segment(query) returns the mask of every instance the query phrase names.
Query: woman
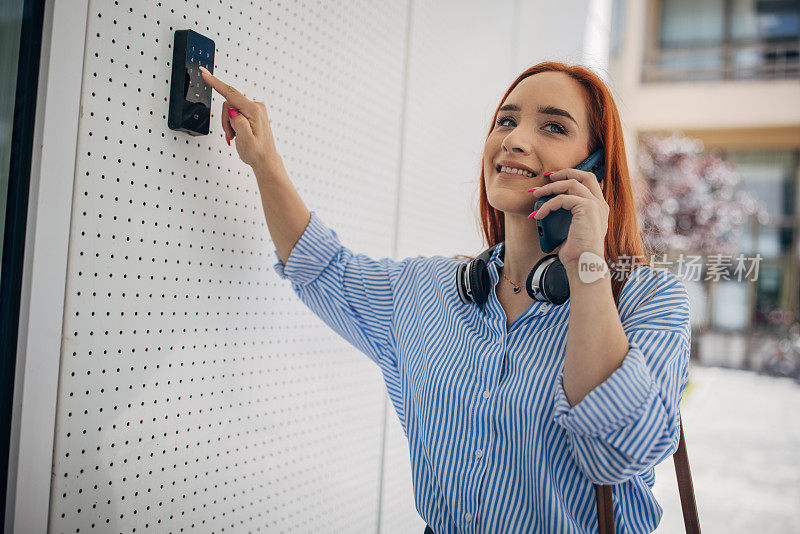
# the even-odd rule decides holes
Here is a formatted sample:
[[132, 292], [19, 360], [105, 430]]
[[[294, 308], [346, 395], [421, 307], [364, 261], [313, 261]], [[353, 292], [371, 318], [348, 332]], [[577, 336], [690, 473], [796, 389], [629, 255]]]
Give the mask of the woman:
[[[616, 532], [653, 532], [663, 512], [653, 496], [654, 466], [675, 452], [679, 437], [678, 404], [687, 382], [690, 339], [689, 302], [685, 287], [674, 274], [639, 261], [645, 251], [640, 238], [618, 114], [609, 91], [598, 77], [583, 67], [546, 62], [526, 70], [513, 82], [495, 113], [483, 153], [480, 206], [484, 233], [489, 247], [498, 244], [486, 265], [492, 289], [484, 306], [460, 301], [454, 272], [462, 260], [440, 256], [375, 260], [347, 249], [314, 212], [309, 212], [291, 183], [275, 149], [265, 105], [250, 100], [206, 72], [203, 79], [226, 98], [221, 119], [227, 138], [234, 138], [240, 158], [253, 167], [279, 262], [274, 267], [312, 312], [381, 367], [388, 392], [409, 442], [416, 505], [430, 532], [597, 532], [595, 485], [612, 485]], [[561, 207], [573, 213], [568, 238], [556, 250], [569, 279], [570, 298], [560, 306], [532, 300], [519, 286], [543, 254], [539, 244], [536, 221], [528, 217], [538, 196], [557, 194], [534, 215], [538, 219]], [[601, 270], [602, 276], [588, 281], [581, 273], [582, 262], [618, 263], [629, 258], [637, 259], [630, 272]], [[606, 172], [601, 184], [591, 173], [573, 168], [599, 147], [605, 148]], [[528, 170], [528, 175], [510, 174], [504, 165]]]

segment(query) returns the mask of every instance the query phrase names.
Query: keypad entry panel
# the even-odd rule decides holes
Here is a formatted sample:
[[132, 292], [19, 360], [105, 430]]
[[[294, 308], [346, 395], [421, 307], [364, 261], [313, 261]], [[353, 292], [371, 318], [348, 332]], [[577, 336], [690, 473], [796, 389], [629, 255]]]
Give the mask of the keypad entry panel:
[[209, 131], [212, 90], [202, 78], [199, 66], [203, 66], [213, 73], [214, 55], [214, 41], [192, 30], [175, 30], [168, 124], [170, 129], [186, 132], [192, 135], [207, 135]]

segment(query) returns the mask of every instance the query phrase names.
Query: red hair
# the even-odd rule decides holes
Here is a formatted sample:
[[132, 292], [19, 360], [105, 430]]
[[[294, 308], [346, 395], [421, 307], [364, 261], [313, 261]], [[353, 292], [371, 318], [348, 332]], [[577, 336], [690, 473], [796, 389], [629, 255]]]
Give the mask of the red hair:
[[[624, 145], [623, 134], [617, 108], [610, 91], [600, 78], [590, 70], [580, 65], [569, 65], [558, 62], [542, 62], [525, 70], [509, 87], [493, 115], [487, 136], [492, 133], [499, 108], [514, 88], [525, 78], [543, 72], [551, 71], [562, 72], [578, 82], [583, 87], [588, 107], [589, 131], [589, 155], [598, 148], [604, 147], [605, 157], [605, 170], [603, 195], [610, 209], [605, 245], [605, 259], [623, 267], [622, 271], [612, 264], [612, 291], [616, 303], [626, 278], [625, 271], [629, 273], [637, 265], [650, 265], [645, 256], [653, 252], [642, 240]], [[487, 197], [482, 157], [480, 177], [480, 220], [487, 248], [505, 239], [504, 213], [490, 205]], [[620, 263], [620, 255], [625, 257]]]

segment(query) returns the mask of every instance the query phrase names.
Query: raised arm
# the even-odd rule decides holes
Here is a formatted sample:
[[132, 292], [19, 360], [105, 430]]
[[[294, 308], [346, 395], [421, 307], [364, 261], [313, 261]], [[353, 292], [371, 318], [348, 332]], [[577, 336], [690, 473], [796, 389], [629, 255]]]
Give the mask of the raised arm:
[[283, 162], [276, 149], [266, 107], [263, 102], [251, 101], [236, 89], [215, 77], [201, 66], [203, 80], [226, 99], [223, 104], [221, 117], [222, 125], [227, 140], [234, 139], [237, 151], [241, 159], [253, 169], [261, 195], [263, 209], [269, 231], [278, 254], [283, 264], [287, 261], [292, 249], [306, 228], [311, 218], [310, 212], [291, 181], [284, 167]]
[[253, 169], [260, 191], [263, 210], [279, 262], [273, 266], [281, 278], [290, 280], [296, 294], [316, 315], [351, 344], [366, 354], [381, 367], [390, 387], [399, 388], [398, 366], [394, 352], [393, 324], [398, 284], [407, 266], [414, 258], [398, 261], [387, 258], [377, 260], [354, 252], [342, 245], [336, 234], [308, 209], [291, 181], [277, 152], [265, 104], [251, 101], [234, 88], [221, 81], [203, 68], [202, 79], [226, 99], [222, 108], [222, 124], [227, 140], [234, 139], [239, 157]]

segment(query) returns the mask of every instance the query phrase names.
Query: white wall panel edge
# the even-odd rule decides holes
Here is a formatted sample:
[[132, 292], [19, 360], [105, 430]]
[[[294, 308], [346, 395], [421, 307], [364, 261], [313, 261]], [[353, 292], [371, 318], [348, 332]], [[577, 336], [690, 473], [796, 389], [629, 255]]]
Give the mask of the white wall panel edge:
[[[394, 233], [392, 239], [392, 257], [398, 260], [399, 250], [400, 215], [402, 196], [401, 192], [403, 172], [405, 129], [407, 120], [409, 75], [410, 43], [414, 0], [407, 0], [406, 23], [403, 69], [403, 84], [400, 129], [396, 185], [395, 189], [398, 193], [395, 200], [395, 210]], [[383, 512], [384, 486], [384, 476], [386, 469], [386, 462], [388, 442], [387, 438], [389, 418], [394, 417], [396, 412], [389, 399], [387, 390], [384, 400], [381, 446], [379, 492], [379, 497], [377, 515], [377, 529], [376, 534], [381, 534], [381, 516]]]
[[9, 472], [4, 533], [47, 532], [56, 411], [70, 223], [76, 154], [88, 0], [48, 1], [45, 6], [38, 87], [23, 274], [9, 461]]

